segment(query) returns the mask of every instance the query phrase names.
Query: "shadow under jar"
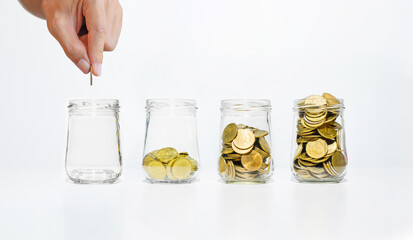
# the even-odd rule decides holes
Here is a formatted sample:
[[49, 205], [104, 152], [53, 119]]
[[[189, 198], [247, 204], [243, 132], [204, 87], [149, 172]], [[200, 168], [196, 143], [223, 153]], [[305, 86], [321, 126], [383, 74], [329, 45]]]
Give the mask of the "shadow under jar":
[[68, 107], [69, 111], [69, 117], [67, 138], [66, 161], [66, 171], [69, 178], [76, 183], [114, 183], [122, 173], [122, 165], [119, 136], [119, 124], [118, 120], [119, 106], [118, 100], [101, 99], [99, 100], [71, 100]]
[[269, 100], [255, 100], [242, 99], [238, 100], [223, 100], [221, 103], [221, 139], [220, 154], [218, 166], [218, 170], [222, 180], [227, 183], [266, 183], [270, 178], [273, 173], [273, 168], [271, 152], [270, 121], [271, 104]]
[[338, 182], [342, 180], [346, 174], [347, 162], [347, 157], [344, 132], [344, 122], [343, 118], [344, 104], [342, 99], [338, 99], [326, 92], [322, 96], [318, 95], [313, 95], [303, 99], [294, 100], [294, 123], [292, 147], [292, 162], [291, 167], [294, 177], [300, 182]]
[[177, 99], [149, 99], [146, 103], [146, 108], [147, 114], [144, 153], [142, 164], [146, 174], [146, 180], [151, 183], [190, 183], [196, 180], [199, 167], [199, 158], [197, 132], [196, 112], [197, 108], [195, 100]]

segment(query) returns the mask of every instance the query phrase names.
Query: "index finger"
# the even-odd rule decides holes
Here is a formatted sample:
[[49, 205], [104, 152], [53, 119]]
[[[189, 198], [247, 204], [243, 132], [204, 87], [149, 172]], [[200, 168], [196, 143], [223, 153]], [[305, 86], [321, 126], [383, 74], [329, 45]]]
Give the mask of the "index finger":
[[105, 10], [104, 1], [85, 1], [84, 10], [84, 14], [85, 18], [86, 26], [88, 30], [88, 52], [91, 63], [93, 67], [93, 74], [98, 77], [101, 73], [103, 58], [104, 44], [106, 36], [106, 29]]

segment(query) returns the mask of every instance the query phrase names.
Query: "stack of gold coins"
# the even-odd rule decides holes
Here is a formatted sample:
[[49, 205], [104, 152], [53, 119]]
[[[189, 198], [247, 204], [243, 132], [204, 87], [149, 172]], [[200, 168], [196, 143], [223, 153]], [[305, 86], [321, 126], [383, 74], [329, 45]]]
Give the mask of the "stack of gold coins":
[[190, 178], [198, 169], [198, 162], [194, 159], [189, 156], [188, 153], [184, 152], [179, 153], [176, 149], [170, 147], [166, 147], [149, 153], [144, 157], [143, 162], [143, 166], [150, 178], [157, 180], [184, 180]]
[[271, 164], [270, 146], [265, 138], [268, 134], [268, 131], [258, 129], [241, 124], [230, 123], [225, 128], [222, 135], [222, 148], [219, 163], [219, 171], [224, 180], [245, 181], [254, 181], [266, 178], [270, 172]]
[[344, 129], [337, 121], [340, 112], [340, 101], [330, 94], [325, 93], [321, 96], [317, 95], [310, 96], [298, 103], [298, 109], [297, 136], [296, 140], [297, 146], [296, 150], [293, 156], [293, 170], [302, 179], [326, 180], [331, 179], [340, 178], [343, 174], [347, 165], [347, 159], [342, 141], [342, 137]]

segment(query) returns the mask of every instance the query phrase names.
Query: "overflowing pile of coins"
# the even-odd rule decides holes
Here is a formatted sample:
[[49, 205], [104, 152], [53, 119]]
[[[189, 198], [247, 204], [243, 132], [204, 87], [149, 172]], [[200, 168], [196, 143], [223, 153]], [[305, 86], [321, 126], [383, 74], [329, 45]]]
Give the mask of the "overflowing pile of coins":
[[296, 141], [297, 143], [297, 148], [293, 156], [293, 170], [300, 178], [307, 179], [332, 179], [341, 178], [345, 170], [347, 163], [347, 158], [342, 143], [343, 127], [336, 121], [340, 112], [340, 101], [330, 94], [325, 93], [321, 96], [317, 95], [313, 95], [297, 103], [298, 110], [297, 135]]
[[271, 166], [270, 146], [264, 137], [268, 135], [268, 131], [258, 129], [241, 124], [230, 123], [225, 128], [222, 135], [222, 148], [219, 163], [219, 171], [225, 180], [252, 181], [266, 178], [270, 172]]
[[149, 153], [144, 157], [143, 162], [143, 166], [148, 175], [153, 179], [158, 180], [162, 180], [166, 179], [173, 180], [182, 180], [190, 178], [198, 169], [198, 162], [189, 156], [188, 153], [184, 152], [179, 153], [176, 149], [169, 147], [158, 150]]

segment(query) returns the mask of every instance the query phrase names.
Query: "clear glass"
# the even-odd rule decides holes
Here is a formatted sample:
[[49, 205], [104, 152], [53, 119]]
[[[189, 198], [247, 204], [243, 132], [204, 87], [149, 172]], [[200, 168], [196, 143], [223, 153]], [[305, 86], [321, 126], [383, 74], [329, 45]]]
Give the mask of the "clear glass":
[[195, 100], [177, 99], [149, 99], [146, 103], [146, 110], [147, 114], [146, 123], [146, 131], [143, 160], [142, 165], [145, 171], [147, 181], [154, 183], [189, 183], [197, 180], [197, 173], [199, 169], [199, 156], [197, 130], [196, 112], [197, 108]]
[[293, 131], [291, 157], [291, 169], [296, 180], [300, 182], [340, 182], [345, 176], [348, 162], [346, 149], [343, 112], [344, 106], [343, 99], [334, 99], [334, 104], [317, 105], [306, 104], [306, 99], [301, 99], [295, 100], [294, 105]]
[[223, 100], [221, 103], [221, 132], [220, 156], [218, 162], [218, 171], [222, 180], [227, 183], [265, 183], [269, 180], [273, 173], [273, 159], [271, 153], [271, 121], [270, 117], [271, 109], [271, 102], [268, 100], [256, 100], [241, 99], [237, 100]]
[[102, 100], [71, 100], [68, 107], [69, 111], [69, 117], [67, 138], [66, 161], [66, 173], [71, 180], [76, 183], [112, 183], [116, 181], [121, 174], [122, 168], [122, 161], [120, 148], [118, 115], [119, 111], [119, 105], [118, 100]]

